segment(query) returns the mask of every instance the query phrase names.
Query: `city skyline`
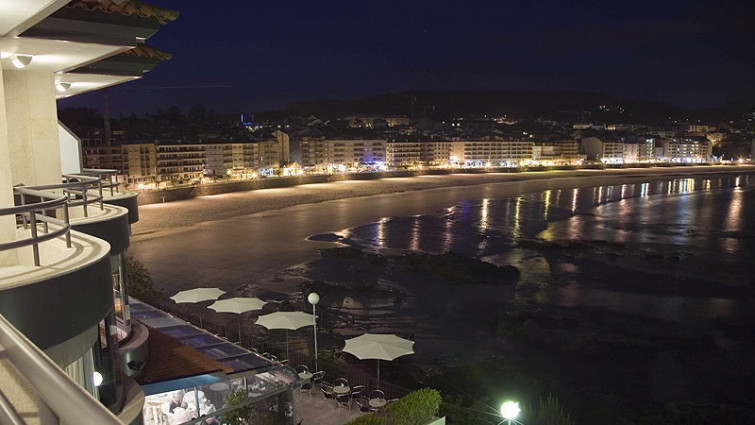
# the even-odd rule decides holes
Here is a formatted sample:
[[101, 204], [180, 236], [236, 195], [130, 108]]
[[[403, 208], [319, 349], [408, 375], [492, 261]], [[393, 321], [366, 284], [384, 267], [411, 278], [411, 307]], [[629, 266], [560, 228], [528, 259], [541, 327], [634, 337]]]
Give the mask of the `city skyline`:
[[[113, 115], [147, 112], [176, 105], [188, 107], [197, 103], [222, 112], [260, 112], [276, 109], [297, 101], [317, 99], [356, 99], [393, 91], [436, 90], [585, 90], [625, 97], [664, 101], [685, 107], [715, 106], [728, 101], [753, 99], [753, 89], [748, 78], [755, 56], [747, 46], [754, 30], [747, 24], [753, 10], [743, 1], [689, 3], [681, 2], [615, 4], [582, 2], [569, 5], [552, 2], [519, 4], [438, 2], [378, 2], [356, 6], [342, 2], [269, 4], [246, 3], [209, 10], [206, 2], [168, 0], [158, 6], [180, 11], [180, 18], [146, 42], [174, 55], [148, 74], [150, 78], [114, 87], [109, 91]], [[59, 107], [83, 106], [101, 109], [102, 93], [91, 93], [60, 101]]]

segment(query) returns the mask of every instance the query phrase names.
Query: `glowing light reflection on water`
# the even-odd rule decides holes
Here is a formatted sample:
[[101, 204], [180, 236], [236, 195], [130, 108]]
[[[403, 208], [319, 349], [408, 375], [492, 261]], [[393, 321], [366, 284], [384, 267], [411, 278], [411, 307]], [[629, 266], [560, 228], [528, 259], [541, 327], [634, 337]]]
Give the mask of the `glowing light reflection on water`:
[[[740, 311], [744, 308], [735, 299], [714, 309], [703, 306], [711, 304], [710, 298], [632, 293], [621, 290], [607, 290], [585, 285], [590, 279], [591, 271], [578, 257], [588, 255], [593, 267], [616, 268], [616, 278], [622, 279], [622, 271], [683, 276], [731, 285], [747, 286], [753, 284], [751, 277], [755, 275], [755, 258], [751, 254], [755, 249], [755, 191], [748, 175], [738, 178], [718, 178], [680, 179], [647, 183], [573, 189], [570, 196], [560, 196], [562, 190], [522, 195], [512, 199], [496, 199], [492, 197], [462, 202], [448, 209], [442, 217], [383, 218], [376, 224], [352, 229], [348, 236], [354, 243], [392, 249], [435, 252], [453, 251], [505, 265], [510, 263], [523, 271], [519, 286], [540, 288], [537, 292], [524, 294], [541, 303], [600, 305], [621, 311], [683, 321], [690, 320], [689, 310], [682, 314], [683, 305], [700, 315], [721, 314], [723, 310]], [[577, 261], [562, 256], [555, 260], [533, 250], [520, 248], [518, 240], [534, 238], [567, 244], [576, 241], [589, 244], [587, 250], [573, 251]], [[558, 277], [560, 284], [554, 287], [547, 283]]]

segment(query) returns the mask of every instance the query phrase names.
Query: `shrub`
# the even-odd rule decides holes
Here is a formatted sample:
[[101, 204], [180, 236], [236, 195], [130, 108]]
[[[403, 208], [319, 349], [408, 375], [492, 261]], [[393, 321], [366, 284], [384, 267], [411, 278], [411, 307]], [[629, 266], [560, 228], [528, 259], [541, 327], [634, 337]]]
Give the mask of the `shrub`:
[[359, 417], [348, 423], [347, 425], [388, 425], [383, 418], [370, 413]]
[[380, 416], [369, 414], [360, 417], [348, 423], [347, 425], [422, 425], [426, 424], [436, 417], [439, 411], [441, 400], [441, 394], [436, 390], [428, 388], [424, 388], [413, 392], [395, 402], [389, 404], [385, 409], [384, 415]]
[[569, 415], [564, 412], [563, 408], [559, 403], [557, 398], [549, 394], [548, 397], [544, 400], [540, 397], [539, 407], [536, 415], [533, 421], [535, 425], [572, 425], [575, 423], [570, 419]]
[[[222, 417], [223, 423], [229, 425], [242, 425], [247, 423], [253, 412], [253, 407], [247, 403], [246, 405], [224, 413]], [[248, 401], [248, 397], [245, 390], [239, 390], [230, 394], [224, 406], [225, 407], [240, 405]]]
[[166, 297], [164, 293], [156, 287], [148, 270], [143, 265], [143, 264], [128, 254], [125, 259], [127, 282], [127, 290], [129, 295], [142, 301], [143, 302], [153, 306], [158, 307], [166, 301]]
[[441, 399], [440, 393], [436, 390], [428, 388], [424, 388], [413, 392], [386, 407], [385, 413], [390, 420], [389, 424], [402, 425], [421, 425], [425, 424], [434, 418], [438, 413], [440, 407]]

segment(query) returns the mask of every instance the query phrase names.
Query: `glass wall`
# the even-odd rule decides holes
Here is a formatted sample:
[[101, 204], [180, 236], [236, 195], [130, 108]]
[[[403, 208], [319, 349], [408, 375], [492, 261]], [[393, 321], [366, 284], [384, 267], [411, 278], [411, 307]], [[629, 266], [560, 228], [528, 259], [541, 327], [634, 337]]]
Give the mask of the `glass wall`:
[[112, 311], [100, 322], [99, 339], [95, 344], [93, 348], [95, 372], [99, 373], [102, 378], [102, 380], [98, 387], [101, 402], [113, 412], [119, 411], [123, 401], [123, 388], [120, 365], [118, 358], [118, 347], [116, 336], [118, 331], [115, 322], [115, 316]]
[[207, 385], [192, 387], [146, 396], [143, 412], [144, 425], [175, 425], [191, 423], [214, 425], [227, 424], [270, 423], [294, 425], [293, 392], [294, 383], [298, 382], [294, 371], [287, 367], [275, 370], [221, 381]]

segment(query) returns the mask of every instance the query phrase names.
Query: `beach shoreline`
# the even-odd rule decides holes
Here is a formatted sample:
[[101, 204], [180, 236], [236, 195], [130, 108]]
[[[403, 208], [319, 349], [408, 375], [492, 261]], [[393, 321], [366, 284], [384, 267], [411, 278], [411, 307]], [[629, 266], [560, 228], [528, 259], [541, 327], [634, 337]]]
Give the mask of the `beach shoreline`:
[[[348, 180], [326, 183], [306, 184], [285, 188], [261, 189], [205, 196], [178, 201], [140, 206], [140, 221], [132, 225], [132, 240], [155, 237], [154, 233], [190, 226], [209, 221], [217, 221], [240, 216], [287, 208], [299, 205], [354, 198], [457, 187], [478, 186], [493, 183], [515, 183], [559, 179], [606, 178], [601, 184], [618, 184], [623, 179], [647, 178], [651, 180], [673, 176], [689, 176], [725, 173], [743, 173], [755, 171], [755, 165], [734, 166], [695, 166], [624, 169], [548, 171], [539, 172], [426, 175], [414, 177], [401, 177], [372, 180]], [[527, 192], [513, 191], [512, 196]]]

